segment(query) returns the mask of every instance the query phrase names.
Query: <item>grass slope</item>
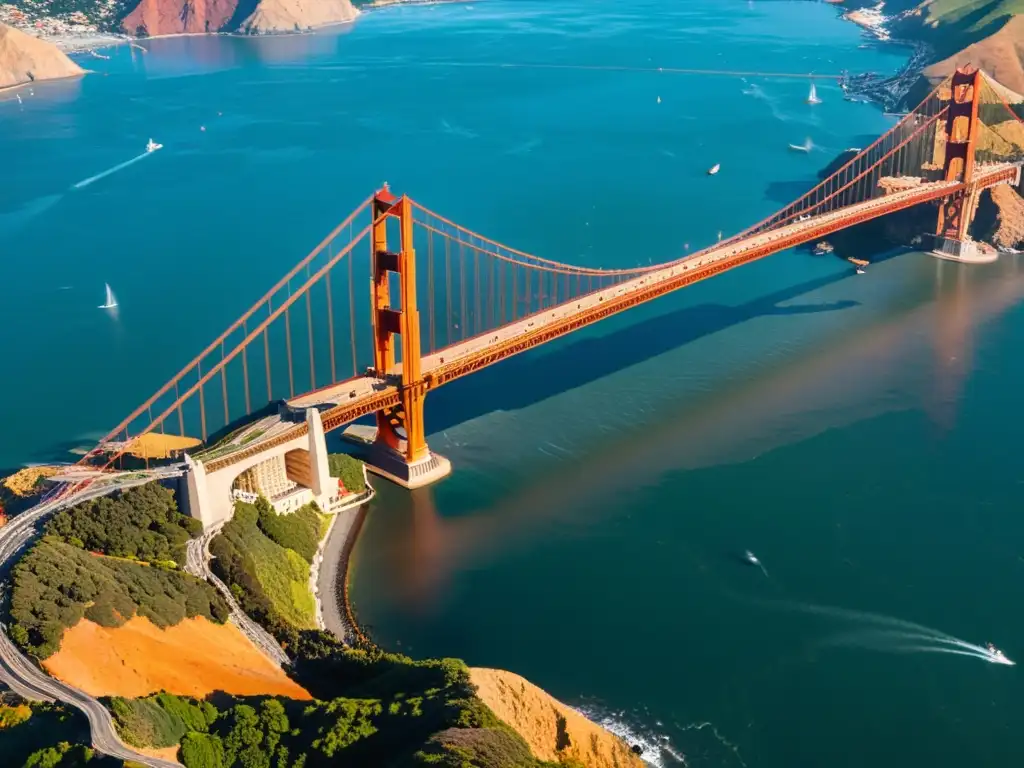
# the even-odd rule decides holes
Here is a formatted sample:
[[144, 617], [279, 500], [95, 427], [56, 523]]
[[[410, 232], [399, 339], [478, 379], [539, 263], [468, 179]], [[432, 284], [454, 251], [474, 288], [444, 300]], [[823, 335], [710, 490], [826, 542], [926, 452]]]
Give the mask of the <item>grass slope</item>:
[[242, 608], [286, 645], [295, 644], [298, 630], [315, 628], [315, 600], [309, 588], [310, 564], [324, 531], [326, 518], [312, 504], [289, 515], [277, 515], [264, 498], [255, 505], [237, 501], [233, 518], [213, 540], [210, 546], [215, 572], [231, 589]]

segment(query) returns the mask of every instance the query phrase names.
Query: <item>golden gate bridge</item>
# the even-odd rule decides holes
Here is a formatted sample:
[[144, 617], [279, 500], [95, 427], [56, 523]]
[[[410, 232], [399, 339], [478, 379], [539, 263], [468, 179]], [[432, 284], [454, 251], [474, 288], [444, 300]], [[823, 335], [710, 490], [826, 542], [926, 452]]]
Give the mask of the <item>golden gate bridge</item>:
[[409, 488], [435, 481], [451, 471], [447, 460], [431, 452], [426, 442], [425, 401], [429, 391], [509, 357], [696, 282], [874, 218], [922, 204], [937, 204], [936, 250], [950, 258], [970, 261], [976, 248], [968, 232], [981, 192], [998, 184], [1019, 185], [1024, 154], [1024, 125], [1009, 103], [1020, 99], [978, 70], [963, 67], [945, 80], [891, 129], [802, 196], [753, 226], [692, 254], [639, 268], [606, 269], [578, 266], [527, 253], [485, 237], [385, 187], [371, 195], [229, 327], [108, 434], [79, 464], [104, 469], [115, 467], [126, 453], [148, 459], [186, 448], [186, 506], [208, 526], [229, 517], [237, 490], [264, 492], [282, 510], [313, 499], [328, 508], [338, 499], [327, 470], [324, 434], [371, 415], [377, 424], [369, 461], [373, 470]]

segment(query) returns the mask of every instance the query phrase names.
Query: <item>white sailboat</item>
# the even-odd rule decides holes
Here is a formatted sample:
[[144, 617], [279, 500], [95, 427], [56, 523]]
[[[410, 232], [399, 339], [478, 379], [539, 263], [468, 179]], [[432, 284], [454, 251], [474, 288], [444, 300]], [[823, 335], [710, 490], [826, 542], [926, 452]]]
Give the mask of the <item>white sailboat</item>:
[[163, 145], [155, 142], [150, 138], [146, 146], [146, 152], [150, 153], [163, 148]]
[[105, 309], [113, 309], [119, 306], [115, 296], [109, 284], [105, 284], [105, 303], [99, 306], [98, 308]]
[[821, 99], [817, 96], [815, 83], [814, 85], [813, 81], [810, 86], [809, 94], [807, 98], [807, 104], [818, 104], [822, 103]]
[[714, 175], [718, 173], [720, 169], [720, 164], [716, 163], [715, 165], [711, 167], [708, 171], [708, 175]]
[[807, 137], [803, 145], [788, 144], [791, 150], [807, 153], [809, 153], [813, 147], [810, 137]]

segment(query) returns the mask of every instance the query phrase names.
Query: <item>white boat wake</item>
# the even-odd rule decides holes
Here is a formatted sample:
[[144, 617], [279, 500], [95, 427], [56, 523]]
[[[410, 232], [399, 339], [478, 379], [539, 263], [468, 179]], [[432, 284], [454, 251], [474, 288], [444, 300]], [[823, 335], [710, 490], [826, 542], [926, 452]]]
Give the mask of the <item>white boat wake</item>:
[[941, 653], [972, 657], [989, 663], [1014, 666], [1014, 662], [993, 646], [977, 645], [940, 631], [919, 624], [883, 615], [859, 611], [806, 604], [795, 604], [790, 607], [806, 612], [870, 625], [874, 627], [837, 635], [824, 641], [823, 645], [846, 646], [891, 653]]
[[71, 189], [80, 189], [88, 186], [102, 179], [126, 168], [144, 159], [152, 154], [152, 151], [147, 151], [129, 160], [119, 164], [97, 175], [88, 178], [73, 185]]

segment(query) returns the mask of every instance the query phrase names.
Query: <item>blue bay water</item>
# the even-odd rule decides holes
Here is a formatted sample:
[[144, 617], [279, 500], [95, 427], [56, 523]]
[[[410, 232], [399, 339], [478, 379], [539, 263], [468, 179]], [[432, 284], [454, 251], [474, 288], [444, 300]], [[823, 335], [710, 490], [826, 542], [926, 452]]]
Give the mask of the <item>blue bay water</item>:
[[[1020, 655], [1021, 526], [1012, 516], [1021, 488], [1014, 429], [1024, 275], [1016, 260], [966, 270], [915, 252], [893, 256], [855, 277], [846, 263], [788, 252], [637, 309], [441, 389], [427, 403], [429, 443], [454, 462], [452, 478], [412, 495], [384, 485], [357, 549], [354, 589], [358, 611], [384, 645], [518, 671], [559, 697], [666, 743], [692, 766], [1005, 765], [1020, 761], [1021, 686], [1015, 669], [942, 654], [887, 654], [835, 641], [872, 626], [809, 609], [831, 605], [913, 621]], [[305, 36], [258, 39], [187, 37], [146, 42], [148, 54], [117, 48], [82, 82], [38, 85], [22, 105], [0, 96], [0, 137], [7, 183], [0, 185], [0, 249], [6, 286], [0, 348], [13, 364], [1, 382], [0, 467], [53, 457], [104, 432], [197, 352], [383, 181], [458, 222], [528, 252], [585, 265], [625, 266], [671, 258], [768, 215], [812, 184], [817, 170], [842, 148], [865, 145], [894, 122], [872, 106], [843, 101], [837, 85], [819, 80], [820, 106], [806, 105], [807, 80], [658, 73], [657, 67], [783, 72], [896, 71], [907, 58], [900, 48], [861, 48], [861, 32], [824, 3], [488, 0], [470, 4], [393, 8], [364, 15], [356, 26]], [[150, 136], [166, 148], [78, 189], [75, 185], [137, 157]], [[122, 303], [117, 323], [96, 308], [107, 280]], [[747, 547], [759, 554], [770, 576], [740, 564]], [[808, 155], [787, 151], [809, 135], [818, 149]]]

